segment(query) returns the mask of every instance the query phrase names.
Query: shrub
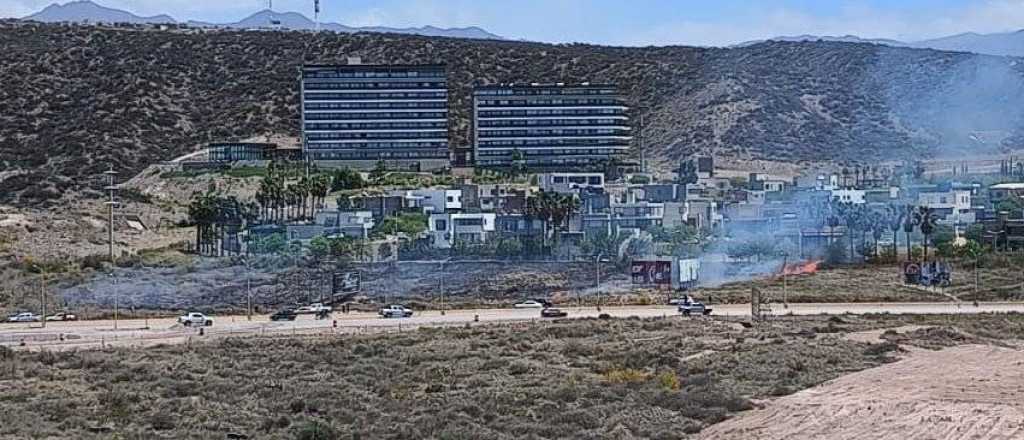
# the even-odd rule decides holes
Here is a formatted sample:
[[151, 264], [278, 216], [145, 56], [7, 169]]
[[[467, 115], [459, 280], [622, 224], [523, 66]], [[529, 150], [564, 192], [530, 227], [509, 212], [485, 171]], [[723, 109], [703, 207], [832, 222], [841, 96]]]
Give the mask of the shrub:
[[658, 377], [658, 381], [659, 385], [664, 389], [672, 391], [678, 390], [680, 387], [680, 380], [678, 376], [675, 372], [670, 371], [666, 371], [659, 374]]
[[650, 374], [639, 370], [628, 368], [623, 369], [613, 369], [606, 372], [602, 375], [606, 382], [619, 384], [630, 383], [643, 382], [649, 379]]

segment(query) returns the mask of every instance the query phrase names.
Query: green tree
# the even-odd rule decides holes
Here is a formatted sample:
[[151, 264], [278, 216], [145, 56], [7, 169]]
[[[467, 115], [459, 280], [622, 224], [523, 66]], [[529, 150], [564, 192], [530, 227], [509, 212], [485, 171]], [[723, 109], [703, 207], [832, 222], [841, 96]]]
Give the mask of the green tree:
[[923, 260], [927, 262], [928, 258], [929, 240], [936, 227], [937, 217], [931, 209], [922, 205], [914, 215], [919, 229], [924, 237], [923, 248]]
[[387, 175], [387, 169], [385, 161], [381, 159], [382, 160], [378, 160], [374, 168], [371, 172], [369, 177], [371, 181], [378, 185], [383, 184], [384, 180]]
[[335, 170], [331, 176], [331, 183], [330, 187], [331, 191], [337, 191], [357, 189], [363, 188], [366, 184], [361, 174], [347, 167]]

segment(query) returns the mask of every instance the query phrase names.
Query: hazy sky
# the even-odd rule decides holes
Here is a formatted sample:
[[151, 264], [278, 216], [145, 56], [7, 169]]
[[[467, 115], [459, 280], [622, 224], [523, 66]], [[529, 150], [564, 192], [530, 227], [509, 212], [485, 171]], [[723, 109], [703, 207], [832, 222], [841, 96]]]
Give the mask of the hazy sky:
[[[552, 42], [585, 42], [615, 45], [683, 44], [694, 45], [723, 45], [775, 36], [804, 34], [827, 35], [856, 35], [868, 38], [923, 39], [970, 31], [986, 33], [1024, 29], [1024, 0], [762, 0], [362, 0], [321, 0], [323, 20], [356, 26], [377, 25], [400, 27], [430, 25], [441, 27], [477, 26], [506, 37]], [[128, 10], [139, 15], [168, 14], [178, 20], [235, 21], [267, 6], [267, 0], [95, 0], [102, 5]], [[21, 17], [44, 7], [53, 0], [0, 0], [0, 16]], [[272, 0], [276, 11], [296, 11], [312, 17], [313, 0]]]

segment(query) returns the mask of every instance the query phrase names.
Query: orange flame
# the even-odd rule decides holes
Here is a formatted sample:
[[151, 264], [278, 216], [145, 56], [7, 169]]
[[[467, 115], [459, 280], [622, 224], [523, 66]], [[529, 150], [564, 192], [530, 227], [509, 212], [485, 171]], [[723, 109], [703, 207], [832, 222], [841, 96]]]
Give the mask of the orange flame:
[[789, 264], [784, 265], [780, 274], [780, 275], [792, 275], [811, 274], [817, 272], [821, 261], [807, 261], [809, 262]]

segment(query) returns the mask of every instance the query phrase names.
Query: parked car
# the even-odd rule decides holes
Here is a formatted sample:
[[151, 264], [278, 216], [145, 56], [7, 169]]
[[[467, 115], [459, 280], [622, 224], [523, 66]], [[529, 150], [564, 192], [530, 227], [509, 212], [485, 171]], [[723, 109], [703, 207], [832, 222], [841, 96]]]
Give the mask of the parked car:
[[520, 309], [537, 308], [545, 308], [546, 306], [542, 303], [536, 300], [527, 300], [519, 303], [514, 304], [514, 308]]
[[58, 312], [58, 313], [45, 317], [45, 321], [74, 321], [78, 320], [77, 315], [71, 313], [63, 312]]
[[384, 318], [399, 318], [410, 317], [414, 314], [412, 310], [402, 305], [391, 305], [386, 307], [379, 310], [379, 315]]
[[559, 318], [567, 316], [567, 312], [561, 310], [557, 308], [544, 308], [541, 312], [541, 317], [546, 318]]
[[712, 308], [708, 307], [703, 303], [695, 300], [690, 296], [686, 296], [678, 306], [678, 310], [683, 316], [700, 315], [710, 315], [712, 311]]
[[270, 318], [271, 321], [283, 321], [285, 320], [290, 321], [294, 321], [297, 317], [296, 312], [290, 309], [283, 309], [271, 315]]
[[325, 305], [321, 303], [314, 303], [309, 305], [300, 307], [294, 310], [295, 313], [300, 314], [318, 314], [329, 313], [333, 311], [332, 307]]
[[190, 312], [178, 318], [178, 322], [186, 326], [213, 326], [213, 320], [201, 313], [195, 312]]
[[40, 321], [40, 316], [30, 312], [24, 312], [8, 316], [7, 322], [36, 322]]

